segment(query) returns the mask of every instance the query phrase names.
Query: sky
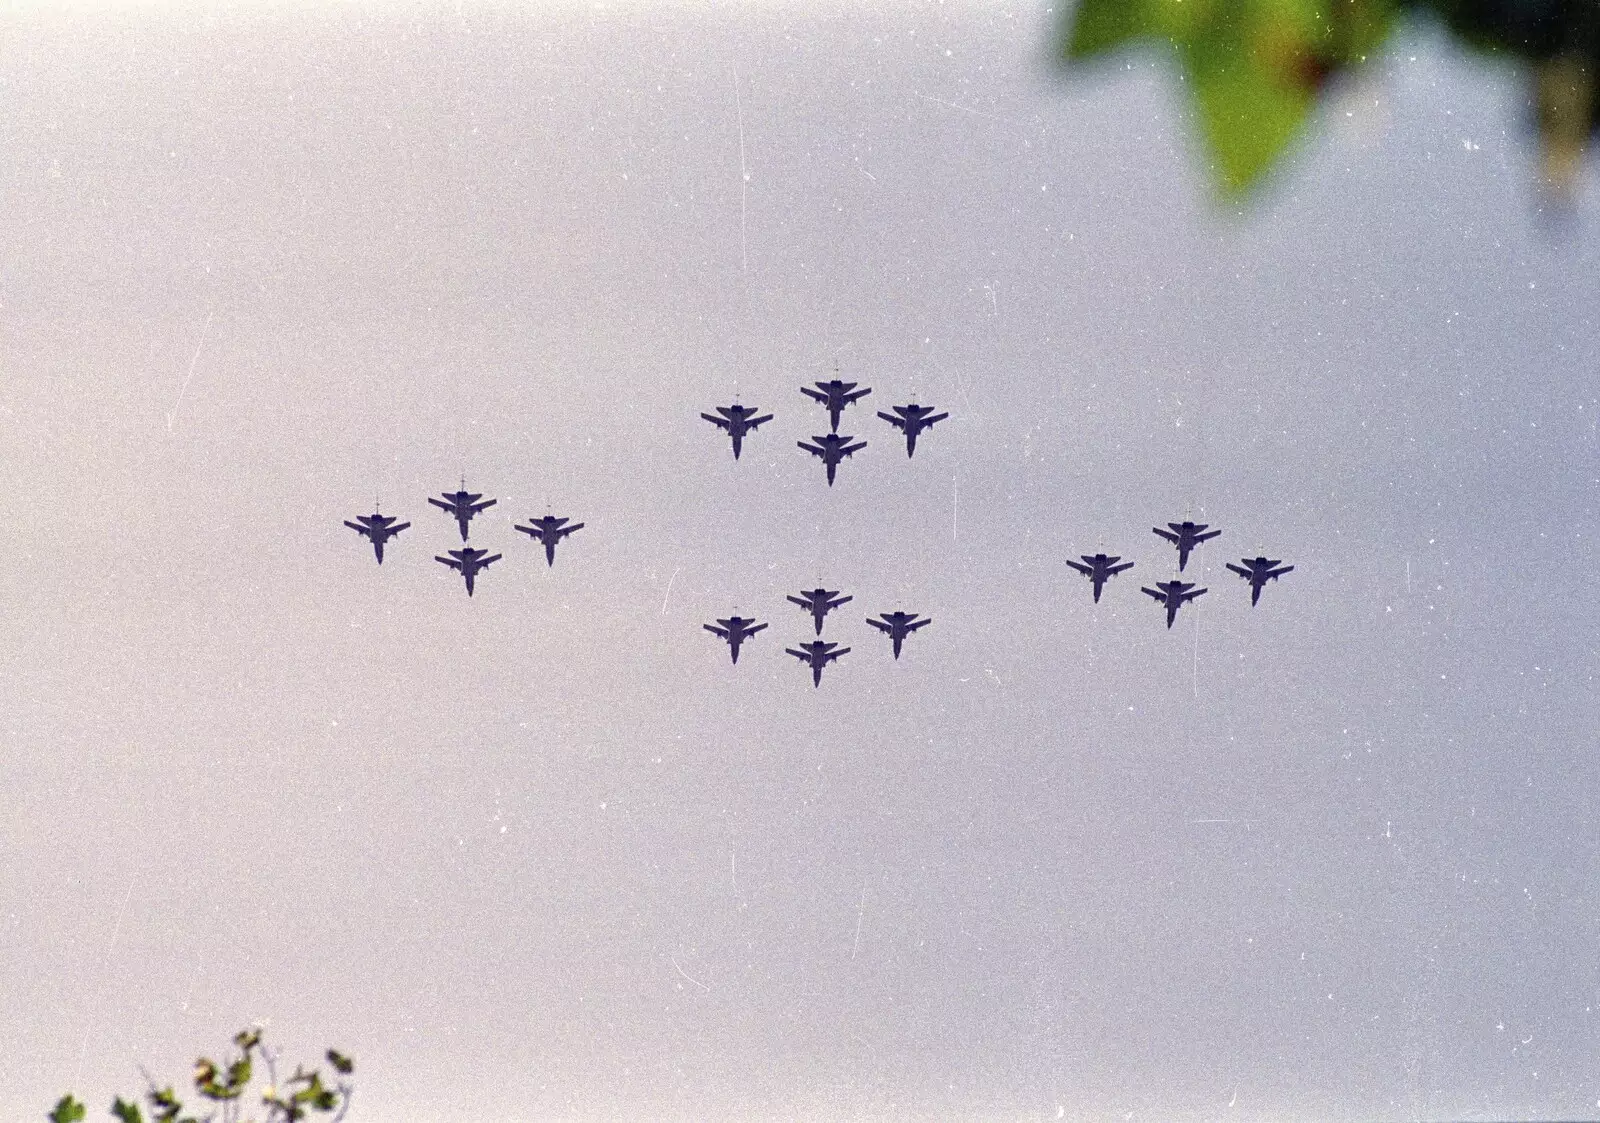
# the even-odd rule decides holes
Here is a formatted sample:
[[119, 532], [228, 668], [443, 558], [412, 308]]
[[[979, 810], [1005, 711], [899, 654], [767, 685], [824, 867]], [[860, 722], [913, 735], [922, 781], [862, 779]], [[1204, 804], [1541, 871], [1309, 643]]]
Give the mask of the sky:
[[[172, 1082], [255, 1021], [291, 1065], [333, 1045], [356, 1058], [354, 1120], [1360, 1120], [1600, 1118], [1600, 877], [1596, 571], [1600, 190], [1592, 165], [1570, 212], [1542, 200], [1518, 77], [1412, 27], [1367, 77], [1335, 91], [1306, 139], [1248, 205], [1216, 201], [1174, 69], [1146, 54], [1068, 73], [1050, 62], [1058, 12], [1025, 3], [379, 4], [12, 6], [0, 20], [0, 470], [0, 796], [0, 1116], [37, 1119], [69, 1088], [99, 1113], [149, 1072]], [[828, 484], [798, 443], [828, 426], [798, 387], [834, 375], [874, 388], [840, 426], [868, 444]], [[462, 483], [499, 501], [473, 523], [473, 544], [504, 553], [471, 597], [434, 555], [461, 545], [452, 520], [425, 500]], [[1209, 589], [1170, 629], [1140, 586], [1176, 576], [1176, 555], [1150, 528], [1190, 517], [1222, 529], [1183, 573]], [[814, 637], [787, 595], [820, 584], [853, 595], [823, 636], [851, 647], [816, 687], [783, 648]], [[736, 400], [773, 413], [738, 460], [701, 413]], [[876, 411], [913, 400], [950, 411], [910, 458]], [[342, 522], [375, 506], [411, 522], [382, 563]], [[550, 565], [511, 524], [549, 512], [585, 522]], [[1136, 563], [1095, 602], [1065, 559], [1104, 550]], [[1225, 562], [1261, 554], [1295, 565], [1255, 606]], [[896, 661], [865, 617], [897, 608], [932, 616]], [[737, 612], [769, 622], [734, 664], [703, 623]]]

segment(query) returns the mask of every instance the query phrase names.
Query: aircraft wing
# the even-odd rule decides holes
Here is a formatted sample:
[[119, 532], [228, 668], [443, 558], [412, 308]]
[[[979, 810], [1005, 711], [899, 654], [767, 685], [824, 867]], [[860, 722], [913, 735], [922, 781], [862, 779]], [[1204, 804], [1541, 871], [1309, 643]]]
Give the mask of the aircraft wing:
[[846, 403], [852, 403], [868, 395], [872, 392], [871, 388], [865, 388], [858, 391], [847, 393], [841, 396]]
[[462, 563], [456, 559], [448, 557], [436, 556], [435, 560], [459, 571], [462, 567]]
[[704, 624], [703, 628], [722, 638], [727, 639], [729, 636], [729, 630], [710, 624]]
[[561, 529], [557, 532], [559, 537], [564, 537], [584, 527], [584, 523], [579, 523]]
[[479, 563], [479, 568], [483, 568], [501, 559], [502, 555], [498, 553], [482, 559]]
[[730, 422], [724, 418], [704, 413], [701, 413], [702, 418], [724, 429], [730, 428]]
[[406, 522], [390, 527], [388, 532], [392, 535], [397, 534], [412, 525], [408, 522]]
[[811, 604], [808, 600], [791, 595], [785, 597], [790, 602], [807, 610], [811, 610]]
[[948, 412], [944, 412], [928, 418], [924, 419], [924, 425], [930, 425], [948, 418]]
[[774, 414], [768, 414], [760, 417], [751, 419], [746, 422], [747, 429], [753, 429], [764, 423], [773, 419]]
[[932, 617], [911, 623], [907, 627], [908, 632], [914, 631], [932, 622]]
[[755, 624], [753, 627], [748, 628], [744, 633], [747, 637], [753, 635], [768, 626], [768, 624], [764, 622]]
[[880, 620], [868, 618], [867, 623], [885, 633], [892, 633], [892, 627]]
[[428, 502], [433, 505], [447, 511], [454, 511], [455, 509], [453, 505], [445, 501], [433, 497], [429, 497]]
[[880, 411], [876, 414], [880, 418], [903, 430], [907, 424], [904, 419], [891, 414]]
[[1181, 594], [1183, 601], [1189, 601], [1194, 599], [1201, 595], [1205, 594], [1208, 590], [1204, 587], [1199, 589], [1190, 591]]
[[852, 445], [843, 447], [839, 450], [841, 455], [850, 456], [855, 452], [867, 447], [867, 442], [863, 441]]
[[1112, 566], [1108, 567], [1107, 572], [1108, 575], [1114, 575], [1133, 568], [1135, 563], [1131, 562], [1127, 562], [1120, 565]]
[[1178, 535], [1167, 530], [1159, 528], [1153, 527], [1153, 532], [1167, 540], [1177, 544], [1180, 540]]
[[787, 653], [792, 655], [804, 661], [809, 662], [811, 657], [808, 653], [794, 649], [785, 649]]
[[830, 609], [839, 607], [853, 599], [853, 596], [848, 595], [841, 598], [829, 600], [827, 605]]
[[370, 529], [346, 520], [343, 524], [363, 535], [370, 535]]
[[825, 653], [824, 658], [825, 662], [835, 660], [844, 654], [849, 653], [851, 649], [847, 647]]
[[800, 391], [807, 396], [819, 402], [826, 403], [828, 399], [826, 394], [808, 387], [803, 386]]
[[1250, 579], [1252, 575], [1250, 570], [1230, 563], [1226, 563], [1226, 568], [1247, 579]]
[[1212, 539], [1220, 535], [1223, 532], [1219, 529], [1195, 535], [1195, 542], [1198, 543]]
[[474, 503], [470, 505], [472, 511], [477, 512], [481, 511], [497, 503], [497, 499], [489, 499], [479, 503]]
[[1165, 602], [1166, 598], [1165, 594], [1159, 592], [1146, 587], [1141, 587], [1141, 591], [1150, 596], [1158, 601]]
[[826, 452], [823, 448], [801, 441], [796, 443], [801, 448], [816, 456], [825, 456]]
[[1082, 574], [1088, 576], [1093, 576], [1093, 569], [1089, 566], [1067, 559], [1066, 564]]
[[1271, 570], [1265, 575], [1270, 578], [1276, 578], [1293, 570], [1295, 566], [1287, 566], [1277, 569]]

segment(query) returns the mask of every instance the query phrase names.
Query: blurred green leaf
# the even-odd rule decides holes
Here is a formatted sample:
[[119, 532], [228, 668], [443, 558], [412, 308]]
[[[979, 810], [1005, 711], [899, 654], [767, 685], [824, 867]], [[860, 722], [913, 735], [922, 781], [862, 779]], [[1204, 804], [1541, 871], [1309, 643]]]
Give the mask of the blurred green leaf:
[[70, 1093], [63, 1096], [46, 1117], [53, 1123], [78, 1123], [85, 1118], [86, 1110], [83, 1104], [76, 1100]]
[[125, 1101], [118, 1097], [114, 1100], [111, 1110], [112, 1114], [122, 1123], [143, 1123], [142, 1113], [136, 1104]]
[[1495, 54], [1520, 60], [1527, 66], [1548, 182], [1565, 189], [1575, 182], [1588, 139], [1600, 123], [1600, 3], [1590, 0], [1196, 0], [1081, 0], [1064, 26], [1060, 50], [1066, 61], [1085, 62], [1142, 42], [1171, 52], [1194, 99], [1196, 118], [1221, 192], [1236, 197], [1257, 185], [1293, 143], [1322, 98], [1330, 78], [1378, 57], [1403, 13], [1424, 13], [1439, 19], [1464, 43]]
[[1280, 157], [1302, 129], [1329, 74], [1361, 62], [1378, 49], [1392, 26], [1398, 0], [1084, 0], [1074, 15], [1063, 52], [1069, 60], [1090, 59], [1133, 43], [1148, 42], [1171, 50], [1194, 99], [1199, 127], [1213, 159], [1218, 186], [1227, 194], [1240, 194], [1255, 185]]
[[353, 1060], [335, 1050], [329, 1049], [326, 1054], [327, 1060], [337, 1072], [343, 1075], [347, 1075], [353, 1072]]

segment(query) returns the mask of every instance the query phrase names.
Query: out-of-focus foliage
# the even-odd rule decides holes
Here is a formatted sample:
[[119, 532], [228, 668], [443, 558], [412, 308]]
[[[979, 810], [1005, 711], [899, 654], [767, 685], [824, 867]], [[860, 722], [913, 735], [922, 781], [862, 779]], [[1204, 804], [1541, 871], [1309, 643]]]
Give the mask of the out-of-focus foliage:
[[[151, 1110], [151, 1123], [205, 1123], [220, 1116], [221, 1123], [254, 1123], [255, 1116], [244, 1117], [244, 1095], [252, 1079], [257, 1057], [268, 1072], [268, 1084], [260, 1095], [261, 1123], [289, 1123], [309, 1118], [312, 1112], [331, 1114], [330, 1123], [344, 1119], [354, 1087], [342, 1078], [353, 1073], [353, 1061], [333, 1049], [326, 1052], [326, 1059], [335, 1074], [332, 1088], [324, 1084], [319, 1067], [308, 1072], [299, 1066], [280, 1086], [274, 1052], [262, 1044], [260, 1029], [248, 1029], [233, 1038], [238, 1054], [222, 1066], [203, 1056], [195, 1061], [193, 1081], [197, 1095], [220, 1107], [202, 1117], [187, 1115], [172, 1086], [157, 1088], [152, 1081], [146, 1097]], [[47, 1116], [50, 1123], [80, 1123], [86, 1116], [84, 1105], [68, 1093]], [[110, 1113], [121, 1123], [145, 1123], [146, 1118], [136, 1102], [125, 1101], [119, 1096], [114, 1100]]]
[[1595, 72], [1600, 63], [1600, 0], [1081, 0], [1064, 24], [1061, 51], [1071, 62], [1096, 58], [1134, 43], [1155, 43], [1172, 49], [1195, 100], [1198, 121], [1215, 163], [1216, 180], [1225, 194], [1238, 195], [1258, 183], [1300, 131], [1331, 79], [1376, 58], [1404, 15], [1430, 14], [1472, 47], [1516, 61], [1529, 73], [1548, 180], [1556, 190], [1568, 191], [1575, 181], [1587, 139], [1600, 123]]

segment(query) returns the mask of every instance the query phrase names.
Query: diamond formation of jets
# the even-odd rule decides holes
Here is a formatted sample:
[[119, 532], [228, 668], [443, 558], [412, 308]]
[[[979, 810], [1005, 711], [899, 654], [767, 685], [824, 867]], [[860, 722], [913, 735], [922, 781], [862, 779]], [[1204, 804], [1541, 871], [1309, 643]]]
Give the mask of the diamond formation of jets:
[[569, 518], [548, 515], [535, 519], [530, 519], [530, 526], [515, 525], [515, 529], [529, 535], [543, 543], [548, 565], [553, 566], [556, 546], [566, 536], [584, 527], [583, 522], [568, 526]]
[[836, 378], [827, 382], [816, 382], [813, 387], [801, 387], [801, 392], [821, 404], [828, 410], [830, 418], [830, 432], [837, 433], [843, 408], [872, 393], [871, 388], [855, 389], [858, 384], [854, 382], [845, 382]]
[[1204, 588], [1197, 588], [1195, 584], [1176, 580], [1168, 582], [1157, 582], [1155, 590], [1142, 586], [1142, 591], [1164, 605], [1167, 613], [1167, 628], [1171, 628], [1178, 610], [1183, 604], [1205, 594], [1208, 590]]
[[1247, 558], [1241, 559], [1242, 567], [1228, 562], [1226, 568], [1238, 574], [1251, 584], [1251, 604], [1253, 608], [1258, 602], [1261, 591], [1268, 580], [1275, 580], [1294, 569], [1294, 565], [1278, 568], [1282, 561], [1259, 556], [1253, 559]]
[[824, 619], [828, 612], [852, 600], [852, 596], [838, 596], [839, 590], [829, 590], [819, 587], [812, 590], [802, 590], [799, 596], [790, 595], [786, 599], [813, 615], [817, 635], [821, 635]]
[[1169, 529], [1152, 528], [1153, 532], [1174, 544], [1179, 552], [1179, 571], [1183, 571], [1190, 553], [1195, 546], [1221, 535], [1220, 529], [1207, 532], [1208, 524], [1186, 521], [1181, 523], [1171, 522], [1167, 524]]
[[457, 520], [463, 543], [468, 540], [470, 520], [477, 514], [495, 504], [498, 500], [490, 499], [480, 502], [481, 494], [468, 492], [463, 488], [454, 493], [441, 493], [441, 498], [428, 498], [429, 503], [453, 515]]
[[724, 619], [717, 619], [715, 624], [704, 624], [703, 628], [726, 641], [730, 648], [732, 662], [737, 665], [740, 647], [743, 641], [768, 626], [766, 623], [759, 623], [753, 618], [743, 618], [737, 615]]
[[819, 688], [823, 668], [830, 662], [839, 658], [850, 651], [848, 647], [840, 648], [837, 643], [821, 640], [799, 644], [800, 650], [785, 648], [786, 652], [808, 663], [812, 669], [814, 686]]
[[751, 407], [736, 405], [714, 407], [718, 416], [702, 413], [701, 417], [725, 430], [731, 438], [734, 459], [739, 460], [743, 437], [765, 422], [772, 420], [773, 414], [768, 414], [757, 417], [758, 409]]
[[882, 614], [880, 619], [867, 618], [867, 623], [889, 635], [893, 644], [893, 654], [896, 659], [900, 658], [902, 644], [905, 638], [916, 630], [932, 622], [932, 617], [919, 619], [916, 613], [896, 611]]
[[903, 431], [906, 438], [908, 458], [913, 457], [918, 435], [925, 429], [942, 420], [948, 418], [949, 413], [941, 413], [932, 416], [935, 407], [923, 406], [914, 402], [904, 406], [891, 406], [892, 413], [879, 412], [877, 416]]
[[488, 555], [488, 550], [467, 546], [460, 550], [448, 550], [448, 557], [436, 556], [435, 560], [460, 572], [465, 580], [466, 590], [469, 597], [473, 595], [476, 574], [502, 558], [501, 554]]
[[866, 447], [867, 442], [850, 443], [854, 438], [850, 436], [841, 436], [836, 433], [830, 433], [825, 435], [812, 437], [816, 444], [809, 444], [803, 441], [797, 442], [799, 447], [822, 459], [826, 467], [828, 486], [833, 486], [837, 467], [844, 457], [853, 456], [853, 453]]
[[1132, 568], [1135, 563], [1129, 562], [1118, 565], [1121, 556], [1109, 556], [1103, 553], [1092, 555], [1080, 555], [1083, 564], [1067, 559], [1066, 564], [1091, 579], [1093, 586], [1093, 599], [1098, 604], [1104, 584], [1110, 577]]
[[388, 539], [397, 535], [412, 524], [408, 522], [396, 524], [397, 516], [384, 516], [375, 511], [372, 515], [358, 515], [355, 522], [345, 521], [345, 525], [370, 540], [374, 548], [378, 565], [383, 563], [384, 546]]

